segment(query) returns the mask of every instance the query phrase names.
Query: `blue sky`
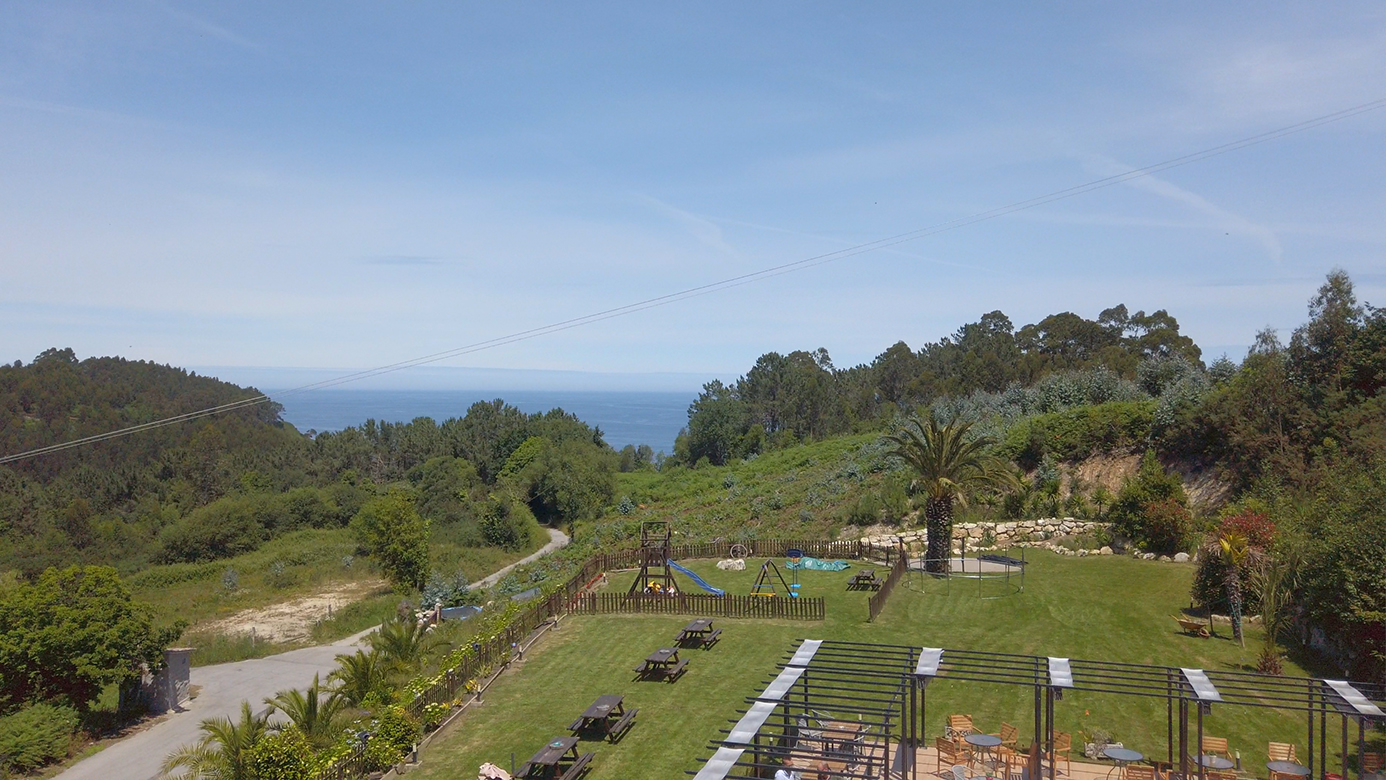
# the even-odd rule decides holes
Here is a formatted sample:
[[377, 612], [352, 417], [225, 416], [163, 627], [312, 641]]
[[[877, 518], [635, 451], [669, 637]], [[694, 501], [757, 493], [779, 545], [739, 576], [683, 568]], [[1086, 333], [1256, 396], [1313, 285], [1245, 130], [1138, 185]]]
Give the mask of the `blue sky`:
[[[28, 359], [50, 345], [193, 366], [363, 368], [435, 352], [963, 216], [1386, 96], [1386, 12], [1379, 3], [1281, 6], [1258, 4], [1014, 4], [700, 3], [696, 4], [382, 3], [10, 3], [0, 25], [0, 360]], [[1110, 189], [788, 276], [452, 361], [450, 366], [734, 377], [764, 351], [826, 347], [840, 366], [865, 362], [900, 338], [916, 347], [997, 308], [1021, 325], [1062, 309], [1090, 316], [1119, 302], [1133, 309], [1167, 308], [1209, 353], [1240, 352], [1260, 327], [1300, 324], [1308, 297], [1333, 266], [1350, 271], [1364, 300], [1386, 304], [1385, 110]]]

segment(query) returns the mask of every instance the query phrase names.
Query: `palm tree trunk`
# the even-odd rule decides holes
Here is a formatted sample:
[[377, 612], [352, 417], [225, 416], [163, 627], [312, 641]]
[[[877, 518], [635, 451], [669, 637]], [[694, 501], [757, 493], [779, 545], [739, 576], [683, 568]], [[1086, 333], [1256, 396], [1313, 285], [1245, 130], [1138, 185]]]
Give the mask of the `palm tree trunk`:
[[949, 497], [928, 499], [925, 508], [927, 535], [926, 571], [933, 573], [946, 573], [949, 569], [949, 559], [951, 555], [951, 534], [953, 522], [953, 498]]
[[1240, 579], [1240, 575], [1234, 562], [1231, 567], [1226, 581], [1231, 615], [1230, 615], [1234, 636], [1241, 646], [1245, 647], [1242, 628], [1242, 595]]

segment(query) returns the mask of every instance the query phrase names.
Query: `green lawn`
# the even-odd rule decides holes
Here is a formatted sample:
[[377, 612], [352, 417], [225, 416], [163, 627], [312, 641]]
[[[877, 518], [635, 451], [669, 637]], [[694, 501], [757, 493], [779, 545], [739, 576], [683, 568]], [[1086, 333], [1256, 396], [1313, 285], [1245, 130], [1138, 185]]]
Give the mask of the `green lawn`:
[[[1255, 660], [1256, 629], [1249, 629], [1245, 651], [1227, 636], [1204, 640], [1179, 634], [1171, 615], [1187, 604], [1193, 566], [1111, 557], [1077, 559], [1032, 551], [1025, 593], [994, 600], [978, 600], [975, 587], [914, 578], [897, 589], [879, 620], [867, 624], [866, 593], [845, 591], [848, 573], [803, 572], [804, 595], [826, 597], [828, 618], [823, 622], [724, 620], [722, 641], [709, 651], [689, 650], [689, 671], [675, 684], [634, 681], [633, 667], [650, 651], [667, 644], [690, 617], [607, 616], [570, 618], [535, 647], [521, 668], [502, 676], [487, 694], [486, 702], [437, 739], [424, 756], [419, 779], [468, 777], [486, 760], [508, 769], [512, 752], [518, 766], [551, 737], [567, 734], [564, 727], [598, 695], [621, 692], [640, 713], [636, 726], [619, 745], [585, 743], [583, 749], [596, 751], [591, 780], [680, 776], [710, 753], [704, 747], [771, 675], [784, 650], [803, 637], [972, 649], [1220, 669], [1244, 669]], [[1165, 711], [1161, 700], [1071, 693], [1056, 706], [1058, 728], [1075, 733], [1101, 729], [1150, 756], [1164, 755]], [[930, 686], [927, 735], [940, 734], [947, 713], [972, 713], [979, 727], [994, 732], [1003, 719], [1030, 733], [1033, 692], [1028, 688], [958, 684], [941, 680]], [[1302, 717], [1265, 709], [1215, 707], [1205, 726], [1209, 735], [1228, 737], [1248, 768], [1262, 767], [1267, 740], [1304, 742]], [[744, 572], [722, 572], [710, 560], [687, 563], [706, 580], [733, 593], [748, 593], [760, 561]], [[613, 575], [610, 588], [625, 590], [634, 574]]]

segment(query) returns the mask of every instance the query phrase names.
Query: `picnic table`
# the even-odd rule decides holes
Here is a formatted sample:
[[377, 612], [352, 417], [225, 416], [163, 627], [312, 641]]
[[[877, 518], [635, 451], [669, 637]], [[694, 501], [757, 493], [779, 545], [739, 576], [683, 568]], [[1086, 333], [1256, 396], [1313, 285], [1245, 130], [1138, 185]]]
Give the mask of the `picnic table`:
[[680, 676], [686, 668], [688, 660], [678, 658], [678, 648], [670, 647], [660, 649], [649, 655], [642, 663], [633, 669], [642, 677], [662, 676], [667, 682], [672, 682]]
[[875, 569], [865, 569], [856, 573], [849, 579], [848, 586], [848, 590], [868, 590], [878, 591], [884, 582], [877, 576]]
[[707, 649], [720, 638], [721, 629], [713, 630], [713, 620], [709, 618], [699, 618], [686, 625], [679, 633], [676, 638], [676, 643], [681, 645], [687, 643], [696, 643]]
[[593, 758], [593, 753], [579, 754], [577, 749], [578, 739], [574, 737], [559, 737], [552, 740], [532, 756], [519, 770], [517, 776], [537, 780], [574, 780], [582, 773]]
[[600, 728], [605, 737], [614, 744], [632, 725], [638, 709], [627, 711], [623, 709], [623, 695], [602, 695], [591, 705], [569, 726], [569, 730], [575, 734], [591, 729]]

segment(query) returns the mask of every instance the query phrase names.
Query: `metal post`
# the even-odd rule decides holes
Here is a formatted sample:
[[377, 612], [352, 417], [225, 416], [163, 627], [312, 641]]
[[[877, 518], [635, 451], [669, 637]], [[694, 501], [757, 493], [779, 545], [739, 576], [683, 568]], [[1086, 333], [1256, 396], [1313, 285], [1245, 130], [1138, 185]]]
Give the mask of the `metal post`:
[[1181, 696], [1178, 701], [1179, 721], [1179, 754], [1180, 760], [1179, 765], [1181, 778], [1187, 778], [1187, 762], [1188, 758], [1187, 741], [1187, 701]]
[[1056, 768], [1057, 764], [1054, 754], [1054, 713], [1053, 709], [1054, 697], [1054, 691], [1052, 687], [1046, 687], [1046, 743], [1049, 760], [1049, 780], [1056, 780]]
[[1313, 690], [1314, 682], [1310, 681], [1309, 685], [1307, 722], [1308, 726], [1307, 739], [1309, 778], [1315, 777], [1314, 718], [1314, 701]]
[[1167, 671], [1166, 676], [1167, 731], [1167, 761], [1172, 767], [1173, 763], [1174, 739], [1173, 710], [1172, 684], [1171, 675]]
[[1203, 706], [1201, 700], [1194, 703], [1197, 709], [1197, 763], [1199, 768], [1198, 775], [1200, 780], [1206, 780], [1206, 768], [1204, 764], [1202, 749], [1203, 749], [1202, 742], [1204, 734], [1203, 723]]
[[1346, 713], [1342, 713], [1341, 743], [1341, 776], [1344, 780], [1348, 780], [1348, 719]]
[[1365, 773], [1364, 768], [1364, 754], [1365, 732], [1365, 718], [1358, 718], [1358, 774], [1359, 780], [1364, 777]]
[[1322, 774], [1327, 775], [1326, 733], [1327, 703], [1326, 697], [1321, 693], [1319, 704], [1319, 737], [1320, 763]]

